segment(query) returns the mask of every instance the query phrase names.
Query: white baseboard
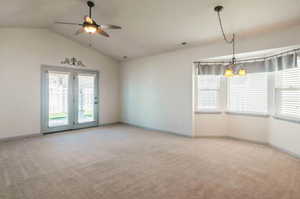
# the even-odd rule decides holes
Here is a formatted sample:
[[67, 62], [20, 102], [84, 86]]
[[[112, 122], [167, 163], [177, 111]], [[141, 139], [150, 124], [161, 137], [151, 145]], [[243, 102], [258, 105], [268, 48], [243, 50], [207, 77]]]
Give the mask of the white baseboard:
[[192, 135], [188, 135], [182, 134], [175, 132], [167, 131], [154, 128], [145, 127], [143, 126], [130, 123], [126, 122], [121, 122], [121, 124], [129, 125], [130, 126], [140, 128], [145, 130], [156, 131], [166, 133], [175, 135], [180, 136], [186, 137], [189, 138], [193, 138], [193, 136]]
[[109, 126], [122, 124], [122, 122], [113, 122], [111, 123], [99, 124], [98, 126], [100, 127]]
[[197, 139], [198, 138], [209, 138], [213, 139], [216, 138], [220, 138], [224, 139], [225, 138], [229, 138], [227, 136], [221, 135], [199, 135], [192, 137]]
[[40, 133], [35, 133], [37, 134], [32, 134], [24, 135], [16, 136], [8, 137], [0, 138], [0, 142], [7, 142], [12, 141], [25, 139], [30, 138], [42, 136], [44, 135]]
[[231, 136], [224, 136], [227, 138], [235, 140], [247, 142], [257, 144], [265, 145], [269, 145], [269, 143], [267, 142], [252, 140], [251, 140], [244, 138], [239, 138]]
[[[37, 133], [35, 134], [31, 134], [16, 136], [8, 137], [0, 138], [0, 142], [5, 142], [19, 140], [35, 137], [41, 136], [45, 135], [41, 133]], [[112, 123], [100, 124], [97, 126], [101, 127], [115, 125], [121, 124], [121, 122], [114, 122]], [[77, 129], [72, 129], [68, 131], [76, 130]], [[64, 132], [63, 130], [62, 132]]]
[[269, 144], [271, 147], [281, 152], [286, 153], [293, 157], [300, 159], [300, 154], [295, 153], [281, 147], [279, 147], [275, 145], [271, 144]]

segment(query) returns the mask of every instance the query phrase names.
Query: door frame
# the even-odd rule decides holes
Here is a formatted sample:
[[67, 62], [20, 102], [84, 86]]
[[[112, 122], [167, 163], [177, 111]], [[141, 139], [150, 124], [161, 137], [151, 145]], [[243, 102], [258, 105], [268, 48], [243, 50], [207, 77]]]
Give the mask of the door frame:
[[[91, 122], [82, 123], [78, 123], [78, 106], [75, 106], [74, 110], [73, 111], [75, 112], [74, 115], [75, 118], [73, 118], [75, 122], [74, 127], [74, 129], [86, 128], [89, 127], [98, 126], [99, 119], [98, 121], [99, 115], [99, 88], [98, 90], [99, 84], [99, 75], [98, 71], [86, 70], [82, 70], [84, 69], [76, 70], [75, 68], [74, 73], [75, 74], [77, 74], [74, 77], [74, 84], [73, 93], [78, 93], [78, 87], [79, 89], [78, 80], [78, 75], [83, 74], [91, 74], [95, 76], [94, 89], [94, 95], [95, 93], [94, 102], [94, 116], [95, 120]], [[78, 105], [78, 100], [79, 102], [78, 95], [74, 94], [76, 95], [73, 95], [75, 98], [74, 104]]]
[[[40, 117], [41, 119], [41, 133], [45, 134], [57, 132], [61, 131], [79, 129], [81, 128], [94, 127], [99, 125], [99, 95], [99, 85], [100, 79], [99, 71], [95, 70], [66, 67], [61, 66], [41, 65], [41, 98], [40, 96], [41, 102], [41, 113]], [[53, 71], [64, 72], [70, 73], [70, 76], [68, 84], [69, 85], [68, 100], [68, 108], [69, 118], [68, 125], [55, 127], [48, 127], [48, 123], [49, 119], [48, 110], [48, 80], [47, 81], [49, 71]], [[80, 73], [93, 74], [96, 76], [95, 81], [95, 87], [94, 91], [97, 98], [96, 102], [94, 105], [94, 115], [95, 121], [80, 124], [76, 121], [78, 112], [75, 111], [79, 109], [76, 105], [78, 101], [77, 95], [75, 94], [77, 90], [78, 86], [78, 79], [76, 74], [82, 74]]]

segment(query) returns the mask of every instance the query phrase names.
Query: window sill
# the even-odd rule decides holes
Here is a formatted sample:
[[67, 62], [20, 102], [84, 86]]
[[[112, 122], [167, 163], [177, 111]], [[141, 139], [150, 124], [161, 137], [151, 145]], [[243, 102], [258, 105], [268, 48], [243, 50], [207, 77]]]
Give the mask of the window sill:
[[202, 110], [200, 111], [196, 111], [193, 113], [198, 114], [222, 114], [222, 111], [214, 110]]
[[271, 116], [269, 114], [259, 113], [242, 112], [227, 111], [226, 110], [226, 114], [235, 115], [251, 116], [254, 117], [267, 117]]
[[278, 115], [273, 115], [272, 117], [279, 120], [288, 121], [286, 122], [300, 123], [300, 118], [294, 118], [286, 116]]

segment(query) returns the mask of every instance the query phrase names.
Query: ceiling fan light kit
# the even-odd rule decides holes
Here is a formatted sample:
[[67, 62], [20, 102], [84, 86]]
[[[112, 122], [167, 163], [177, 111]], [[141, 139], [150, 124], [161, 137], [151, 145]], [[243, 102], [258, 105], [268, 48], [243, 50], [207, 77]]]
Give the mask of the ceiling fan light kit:
[[90, 33], [95, 33], [97, 31], [97, 27], [95, 25], [89, 24], [91, 25], [88, 24], [84, 26], [84, 28], [85, 32]]

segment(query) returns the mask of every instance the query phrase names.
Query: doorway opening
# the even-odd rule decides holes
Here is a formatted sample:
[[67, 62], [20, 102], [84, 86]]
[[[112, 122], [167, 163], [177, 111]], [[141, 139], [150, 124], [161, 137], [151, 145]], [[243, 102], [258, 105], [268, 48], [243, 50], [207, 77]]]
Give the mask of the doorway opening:
[[42, 89], [41, 93], [42, 103], [42, 115], [41, 113], [42, 121], [42, 133], [48, 133], [73, 129], [97, 126], [98, 124], [99, 97], [98, 90], [99, 75], [98, 71], [87, 70], [50, 66], [42, 66]]

